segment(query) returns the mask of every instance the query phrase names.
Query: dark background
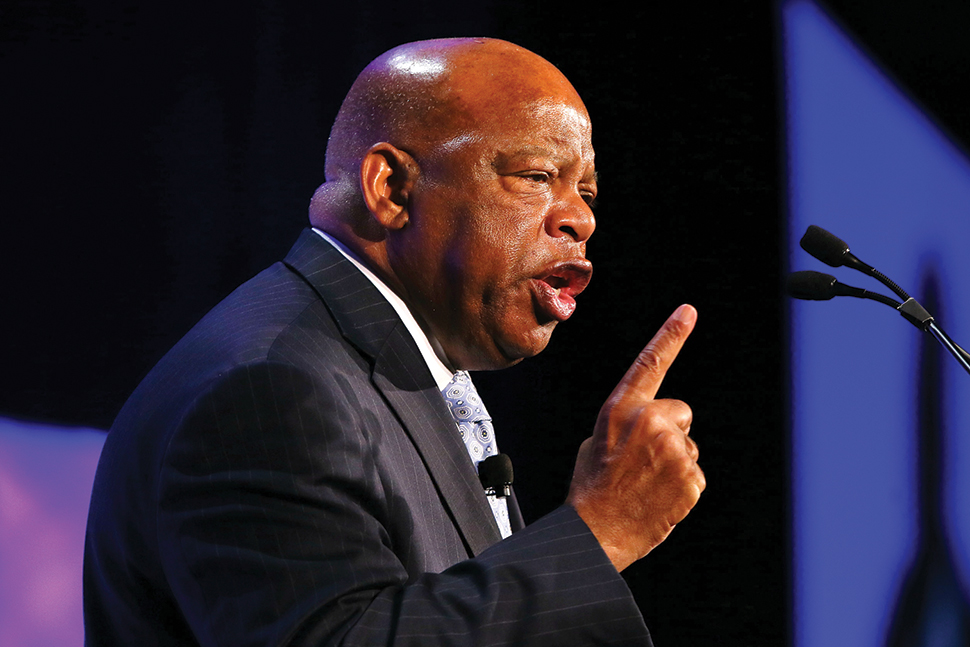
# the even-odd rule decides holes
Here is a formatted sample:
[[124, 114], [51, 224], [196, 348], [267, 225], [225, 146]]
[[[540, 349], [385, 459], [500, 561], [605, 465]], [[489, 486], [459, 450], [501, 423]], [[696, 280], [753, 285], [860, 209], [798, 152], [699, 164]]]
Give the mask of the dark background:
[[[0, 9], [0, 209], [3, 215], [0, 416], [106, 428], [137, 381], [196, 320], [238, 284], [283, 256], [305, 222], [308, 199], [323, 177], [323, 154], [330, 124], [357, 71], [380, 52], [411, 39], [482, 34], [512, 40], [550, 59], [573, 81], [592, 113], [601, 184], [597, 231], [588, 248], [597, 273], [573, 320], [560, 327], [546, 353], [505, 372], [476, 375], [506, 451], [516, 463], [516, 484], [528, 521], [562, 502], [578, 444], [588, 435], [599, 406], [635, 355], [677, 304], [690, 301], [701, 312], [698, 325], [660, 393], [686, 400], [696, 411], [693, 429], [710, 486], [696, 509], [663, 546], [625, 572], [659, 646], [782, 645], [788, 642], [789, 611], [786, 329], [783, 297], [785, 214], [781, 80], [776, 5], [769, 1], [632, 5], [614, 12], [608, 3], [584, 3], [573, 9], [541, 2], [287, 3], [272, 0], [226, 4], [3, 0]], [[968, 93], [970, 4], [848, 0], [830, 3], [829, 8], [958, 141], [969, 141]]]

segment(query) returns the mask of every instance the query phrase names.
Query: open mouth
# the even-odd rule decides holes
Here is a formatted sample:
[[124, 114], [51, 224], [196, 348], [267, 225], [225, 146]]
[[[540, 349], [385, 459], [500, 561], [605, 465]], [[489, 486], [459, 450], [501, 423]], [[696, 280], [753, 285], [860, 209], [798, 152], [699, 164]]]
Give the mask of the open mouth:
[[564, 321], [572, 315], [576, 308], [575, 297], [583, 291], [589, 283], [592, 272], [592, 265], [587, 260], [561, 262], [554, 265], [532, 280], [536, 301], [541, 311], [551, 319], [558, 321]]

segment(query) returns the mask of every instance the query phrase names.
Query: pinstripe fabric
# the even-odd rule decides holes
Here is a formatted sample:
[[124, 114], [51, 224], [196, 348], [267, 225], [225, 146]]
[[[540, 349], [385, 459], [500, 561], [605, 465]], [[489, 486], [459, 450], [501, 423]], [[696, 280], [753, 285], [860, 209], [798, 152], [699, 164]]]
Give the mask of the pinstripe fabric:
[[305, 231], [287, 258], [244, 285], [214, 309], [153, 369], [123, 408], [106, 442], [95, 483], [85, 553], [85, 608], [87, 645], [492, 645], [651, 644], [628, 590], [576, 513], [566, 506], [501, 542], [490, 510], [446, 407], [414, 344], [389, 305], [356, 269], [319, 237]]

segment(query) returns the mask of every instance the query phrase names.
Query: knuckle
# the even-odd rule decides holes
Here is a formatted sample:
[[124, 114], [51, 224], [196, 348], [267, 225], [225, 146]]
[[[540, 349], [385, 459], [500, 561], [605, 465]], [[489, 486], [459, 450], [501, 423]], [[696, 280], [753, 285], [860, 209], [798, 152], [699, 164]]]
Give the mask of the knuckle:
[[660, 407], [656, 402], [652, 402], [645, 405], [639, 413], [639, 422], [645, 427], [649, 429], [662, 429], [666, 427], [666, 417]]
[[706, 488], [707, 483], [706, 481], [706, 477], [704, 473], [700, 468], [695, 466], [695, 471], [694, 484], [697, 490], [697, 499], [700, 495]]
[[683, 450], [683, 443], [676, 433], [668, 431], [657, 435], [658, 452], [662, 455], [669, 457], [674, 461], [689, 460]]
[[691, 407], [685, 402], [681, 400], [672, 400], [673, 405], [677, 412], [680, 417], [692, 420], [693, 414]]
[[662, 328], [662, 337], [667, 343], [671, 345], [680, 343], [690, 335], [692, 328], [678, 318], [671, 318], [667, 320]]
[[699, 448], [697, 444], [694, 440], [687, 436], [685, 439], [688, 454], [694, 462], [697, 462], [699, 455]]
[[687, 336], [690, 332], [689, 328], [684, 322], [679, 319], [668, 319], [664, 326], [671, 335], [678, 338]]
[[683, 479], [689, 482], [695, 480], [696, 464], [687, 454], [683, 454], [677, 459], [678, 469], [679, 473]]
[[659, 374], [663, 372], [663, 358], [655, 347], [652, 344], [638, 354], [635, 363], [639, 371], [654, 375]]
[[679, 428], [686, 431], [689, 429], [693, 421], [693, 413], [691, 407], [681, 400], [670, 399], [662, 400], [673, 423]]

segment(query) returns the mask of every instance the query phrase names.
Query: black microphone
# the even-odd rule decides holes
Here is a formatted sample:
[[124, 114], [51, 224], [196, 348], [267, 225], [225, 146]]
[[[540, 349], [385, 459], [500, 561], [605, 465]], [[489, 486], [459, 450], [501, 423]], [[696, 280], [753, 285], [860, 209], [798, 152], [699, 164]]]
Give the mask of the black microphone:
[[[865, 271], [868, 266], [862, 262], [850, 252], [849, 247], [845, 242], [829, 232], [815, 225], [810, 225], [800, 241], [800, 246], [815, 258], [832, 267], [839, 267], [844, 265]], [[860, 269], [859, 264], [865, 267]]]
[[800, 241], [800, 246], [815, 258], [832, 267], [846, 266], [861, 272], [878, 280], [888, 287], [904, 301], [910, 298], [909, 294], [883, 274], [871, 266], [863, 262], [850, 252], [849, 245], [833, 234], [815, 225], [810, 225]]
[[789, 275], [787, 281], [787, 292], [792, 297], [805, 300], [828, 300], [837, 296], [835, 287], [838, 282], [834, 276], [814, 271], [799, 271]]
[[899, 302], [886, 296], [863, 289], [841, 283], [834, 276], [814, 271], [799, 271], [789, 275], [787, 282], [787, 290], [789, 295], [795, 298], [806, 300], [829, 300], [837, 296], [850, 296], [878, 301], [897, 309], [901, 308]]
[[482, 460], [478, 465], [479, 478], [487, 494], [499, 497], [507, 497], [511, 495], [511, 487], [514, 478], [511, 460], [508, 455], [501, 453]]

